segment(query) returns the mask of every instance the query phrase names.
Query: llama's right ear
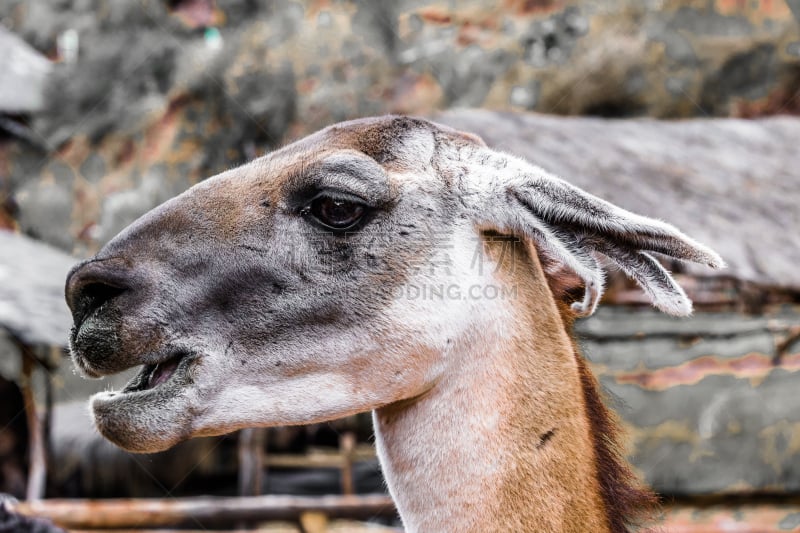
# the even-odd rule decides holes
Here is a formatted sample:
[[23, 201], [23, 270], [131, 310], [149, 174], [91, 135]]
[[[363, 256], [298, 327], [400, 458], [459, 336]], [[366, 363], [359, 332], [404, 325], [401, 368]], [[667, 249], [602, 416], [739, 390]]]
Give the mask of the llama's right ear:
[[632, 213], [594, 196], [524, 161], [488, 150], [479, 150], [472, 159], [472, 176], [491, 212], [488, 221], [502, 231], [507, 231], [533, 242], [544, 261], [545, 272], [552, 276], [567, 269], [583, 280], [584, 296], [581, 301], [572, 304], [572, 308], [580, 317], [593, 313], [603, 293], [604, 273], [597, 257], [606, 257], [616, 264], [645, 290], [657, 308], [671, 315], [686, 316], [692, 312], [691, 301], [671, 276], [649, 252], [653, 252], [677, 259], [704, 264], [714, 268], [723, 268], [724, 262], [715, 252], [696, 242], [669, 224]]

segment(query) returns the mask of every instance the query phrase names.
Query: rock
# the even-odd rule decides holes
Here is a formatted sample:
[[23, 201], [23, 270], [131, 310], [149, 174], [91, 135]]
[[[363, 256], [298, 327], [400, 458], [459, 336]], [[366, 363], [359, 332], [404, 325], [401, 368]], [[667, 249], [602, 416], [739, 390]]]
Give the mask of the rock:
[[[781, 2], [718, 2], [659, 8], [621, 0], [554, 2], [505, 2], [502, 10], [490, 1], [478, 0], [466, 7], [437, 2], [403, 1], [385, 5], [356, 0], [328, 5], [286, 0], [262, 4], [238, 0], [188, 13], [189, 6], [152, 0], [137, 3], [88, 1], [75, 5], [18, 0], [0, 6], [0, 15], [12, 30], [39, 51], [60, 60], [49, 79], [43, 109], [33, 117], [31, 138], [45, 143], [48, 151], [20, 143], [0, 152], [0, 166], [18, 210], [2, 209], [0, 221], [80, 256], [91, 254], [111, 235], [105, 227], [119, 215], [103, 211], [120, 206], [104, 197], [130, 191], [142, 209], [158, 200], [142, 181], [157, 172], [168, 190], [179, 190], [332, 122], [388, 112], [423, 113], [454, 106], [481, 106], [502, 110], [526, 110], [611, 117], [649, 116], [674, 117], [800, 113], [800, 55], [791, 53], [800, 41], [800, 31], [790, 7]], [[73, 177], [53, 185], [48, 182], [53, 159], [69, 168]], [[74, 58], [59, 48], [59, 36], [71, 35], [80, 43]], [[66, 204], [75, 205], [68, 224]]]
[[15, 195], [15, 202], [19, 211], [18, 223], [21, 230], [32, 237], [38, 238], [57, 246], [69, 249], [72, 240], [65, 228], [69, 228], [72, 220], [74, 175], [70, 167], [55, 159], [47, 167], [42, 169], [42, 175], [45, 179], [38, 181], [30, 181], [21, 186]]

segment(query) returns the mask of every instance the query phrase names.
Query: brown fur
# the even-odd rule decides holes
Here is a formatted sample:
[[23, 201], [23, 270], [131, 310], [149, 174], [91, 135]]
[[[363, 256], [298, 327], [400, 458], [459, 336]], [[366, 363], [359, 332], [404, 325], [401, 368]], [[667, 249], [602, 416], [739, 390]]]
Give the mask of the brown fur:
[[579, 352], [575, 349], [575, 358], [578, 363], [587, 415], [590, 425], [600, 490], [611, 533], [630, 532], [629, 526], [634, 526], [652, 517], [659, 501], [653, 492], [642, 486], [624, 457], [620, 445], [621, 430], [617, 418], [606, 406], [601, 397], [598, 382]]
[[594, 479], [593, 442], [581, 395], [581, 382], [569, 339], [552, 296], [547, 286], [545, 275], [532, 245], [518, 243], [513, 256], [506, 256], [514, 265], [504, 264], [501, 277], [506, 285], [516, 284], [518, 288], [517, 319], [522, 325], [519, 336], [513, 339], [512, 357], [518, 380], [508, 386], [509, 401], [514, 405], [506, 424], [508, 441], [515, 444], [518, 467], [513, 478], [507, 479], [501, 509], [531, 508], [530, 515], [520, 512], [521, 524], [509, 530], [540, 531], [605, 531], [605, 516], [599, 483]]
[[586, 416], [589, 422], [600, 493], [608, 521], [609, 530], [613, 533], [627, 533], [631, 526], [636, 526], [653, 517], [658, 507], [658, 497], [650, 490], [642, 485], [625, 458], [622, 445], [623, 433], [617, 416], [606, 406], [601, 391], [601, 387], [580, 351], [574, 338], [573, 327], [575, 315], [570, 308], [571, 302], [580, 299], [583, 289], [580, 279], [568, 270], [561, 270], [547, 276], [551, 292], [556, 300], [562, 321], [572, 340], [572, 347], [578, 367]]
[[[630, 527], [652, 518], [657, 508], [658, 498], [654, 493], [642, 485], [625, 458], [621, 444], [623, 433], [618, 418], [606, 405], [603, 399], [600, 385], [581, 353], [574, 338], [573, 327], [575, 316], [569, 305], [582, 296], [583, 289], [580, 278], [567, 269], [560, 269], [547, 274], [547, 283], [552, 296], [555, 300], [564, 329], [570, 334], [573, 356], [576, 362], [584, 404], [584, 413], [589, 424], [589, 430], [599, 491], [610, 533], [627, 533]], [[539, 256], [540, 263], [546, 264], [546, 260]]]

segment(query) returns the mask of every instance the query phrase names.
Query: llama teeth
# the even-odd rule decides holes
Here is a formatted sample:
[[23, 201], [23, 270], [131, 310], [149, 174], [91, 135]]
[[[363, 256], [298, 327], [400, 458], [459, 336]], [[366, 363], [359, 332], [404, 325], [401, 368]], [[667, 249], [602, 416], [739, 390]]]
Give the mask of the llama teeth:
[[150, 373], [147, 380], [147, 388], [152, 388], [159, 383], [157, 383], [157, 374], [160, 367], [162, 363], [157, 363]]
[[170, 380], [177, 370], [181, 361], [183, 360], [182, 355], [169, 360], [156, 364], [149, 376], [148, 381], [147, 388], [150, 389], [154, 388]]

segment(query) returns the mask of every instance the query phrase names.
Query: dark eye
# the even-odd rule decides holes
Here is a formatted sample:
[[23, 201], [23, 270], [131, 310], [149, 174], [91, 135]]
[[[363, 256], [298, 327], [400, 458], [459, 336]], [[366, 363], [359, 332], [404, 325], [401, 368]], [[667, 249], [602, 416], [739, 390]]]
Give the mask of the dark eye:
[[354, 226], [361, 220], [365, 213], [366, 209], [364, 205], [355, 201], [325, 196], [320, 196], [313, 200], [309, 207], [309, 212], [321, 223], [329, 228], [341, 230], [350, 228]]

